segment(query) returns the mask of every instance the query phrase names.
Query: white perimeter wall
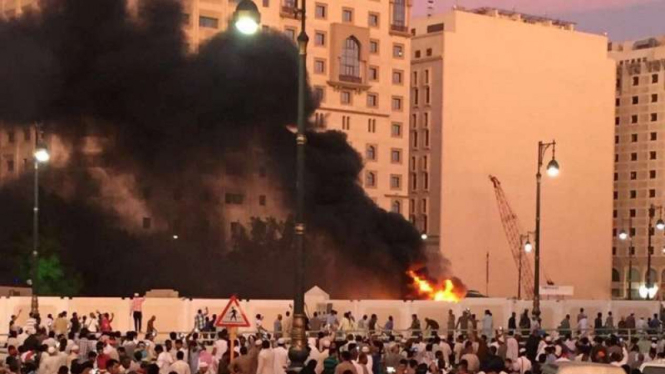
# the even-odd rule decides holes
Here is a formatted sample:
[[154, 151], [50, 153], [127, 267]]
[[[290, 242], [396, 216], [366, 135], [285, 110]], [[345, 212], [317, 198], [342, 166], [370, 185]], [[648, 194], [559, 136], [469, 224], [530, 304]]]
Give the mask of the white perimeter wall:
[[[467, 299], [458, 304], [430, 301], [370, 300], [327, 300], [324, 296], [306, 297], [307, 308], [310, 313], [325, 307], [326, 303], [331, 303], [334, 309], [341, 313], [351, 311], [357, 318], [365, 314], [376, 313], [382, 326], [390, 314], [394, 317], [396, 329], [405, 329], [409, 326], [411, 314], [416, 313], [422, 320], [426, 317], [437, 320], [443, 329], [446, 325], [448, 310], [452, 309], [458, 318], [465, 308], [470, 308], [480, 319], [485, 309], [491, 310], [494, 316], [495, 327], [505, 326], [512, 311], [519, 313], [526, 308], [531, 309], [532, 301], [517, 301], [497, 298]], [[156, 316], [156, 327], [160, 333], [175, 331], [183, 332], [192, 330], [194, 317], [199, 308], [208, 307], [211, 314], [220, 314], [229, 299], [147, 298], [144, 307], [144, 327], [147, 320], [152, 315]], [[541, 307], [544, 328], [556, 328], [563, 317], [568, 313], [574, 319], [581, 307], [585, 308], [587, 315], [591, 318], [601, 311], [605, 316], [608, 311], [613, 311], [616, 324], [620, 317], [634, 312], [637, 317], [648, 317], [659, 312], [659, 301], [600, 301], [571, 300], [567, 301], [542, 301]], [[55, 315], [61, 311], [76, 312], [80, 315], [98, 310], [115, 314], [114, 329], [122, 331], [133, 330], [133, 325], [129, 312], [131, 299], [117, 298], [72, 298], [40, 297], [40, 314], [45, 316], [49, 313]], [[272, 329], [272, 323], [278, 313], [284, 313], [292, 304], [292, 300], [242, 300], [241, 305], [253, 325], [257, 312], [265, 316], [264, 328]], [[18, 322], [23, 324], [30, 309], [30, 297], [1, 297], [0, 302], [0, 335], [7, 333], [10, 316], [17, 313], [19, 309], [24, 310]]]

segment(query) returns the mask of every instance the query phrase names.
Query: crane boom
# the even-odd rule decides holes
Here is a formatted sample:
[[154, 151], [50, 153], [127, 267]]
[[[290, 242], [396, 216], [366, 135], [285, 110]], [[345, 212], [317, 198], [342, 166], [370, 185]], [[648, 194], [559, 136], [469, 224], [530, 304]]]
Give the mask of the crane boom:
[[490, 175], [489, 178], [493, 184], [502, 225], [518, 271], [520, 267], [520, 258], [522, 263], [521, 269], [522, 273], [521, 280], [522, 281], [521, 288], [527, 298], [532, 298], [534, 289], [534, 278], [531, 263], [526, 255], [522, 250], [521, 236], [523, 233], [518, 217], [512, 210], [499, 181], [495, 176]]

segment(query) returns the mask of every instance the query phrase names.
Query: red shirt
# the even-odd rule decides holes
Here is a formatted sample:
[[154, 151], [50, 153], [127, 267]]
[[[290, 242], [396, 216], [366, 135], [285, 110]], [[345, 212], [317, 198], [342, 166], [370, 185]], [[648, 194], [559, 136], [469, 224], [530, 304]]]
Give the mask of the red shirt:
[[106, 370], [107, 362], [110, 358], [110, 356], [106, 354], [102, 353], [98, 355], [96, 359], [97, 361], [97, 366], [99, 370]]

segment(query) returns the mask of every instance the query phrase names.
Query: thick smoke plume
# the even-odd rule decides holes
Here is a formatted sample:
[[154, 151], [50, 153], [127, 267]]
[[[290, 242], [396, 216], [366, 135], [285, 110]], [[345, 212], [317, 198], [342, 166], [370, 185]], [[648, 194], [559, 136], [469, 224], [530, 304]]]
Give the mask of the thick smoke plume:
[[[0, 21], [0, 119], [4, 126], [25, 126], [38, 122], [67, 152], [66, 162], [55, 163], [45, 171], [42, 218], [43, 234], [58, 239], [64, 264], [81, 273], [87, 294], [127, 294], [136, 290], [172, 287], [189, 296], [220, 296], [237, 293], [244, 297], [289, 297], [292, 292], [291, 220], [286, 221], [268, 249], [255, 243], [241, 251], [228, 246], [229, 240], [220, 240], [225, 222], [218, 197], [184, 198], [175, 208], [146, 192], [145, 186], [161, 186], [186, 191], [184, 195], [205, 196], [230, 164], [237, 164], [241, 184], [255, 175], [245, 162], [257, 153], [264, 162], [286, 209], [293, 210], [295, 191], [295, 139], [288, 127], [295, 123], [297, 88], [297, 52], [293, 42], [277, 32], [264, 32], [251, 39], [223, 32], [200, 47], [196, 53], [190, 53], [182, 27], [183, 13], [176, 0], [142, 0], [133, 15], [122, 0], [43, 0], [40, 12], [26, 13], [18, 19]], [[313, 132], [308, 133], [306, 189], [308, 237], [307, 246], [308, 285], [318, 284], [336, 296], [399, 297], [404, 292], [405, 273], [411, 264], [428, 262], [418, 232], [399, 215], [376, 208], [357, 181], [363, 162], [339, 131]], [[30, 233], [30, 177], [26, 175], [0, 189], [4, 232], [0, 240], [8, 251], [16, 251], [16, 243]], [[189, 234], [175, 242], [166, 233], [140, 234], [123, 227], [123, 212], [149, 210], [156, 218], [178, 216]], [[97, 140], [94, 167], [89, 166], [90, 138]], [[123, 193], [114, 188], [116, 200], [104, 201], [105, 190], [119, 184]], [[259, 224], [254, 236], [270, 231]], [[317, 104], [310, 98], [308, 107], [311, 114]], [[437, 266], [444, 260], [433, 256]]]

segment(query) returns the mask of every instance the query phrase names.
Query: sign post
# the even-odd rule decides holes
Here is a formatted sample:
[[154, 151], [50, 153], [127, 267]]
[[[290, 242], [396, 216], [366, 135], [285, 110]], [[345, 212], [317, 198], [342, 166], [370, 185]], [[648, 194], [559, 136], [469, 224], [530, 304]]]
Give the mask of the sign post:
[[218, 327], [227, 328], [230, 340], [230, 362], [232, 363], [234, 359], [235, 341], [237, 334], [237, 327], [249, 327], [250, 323], [239, 303], [235, 295], [233, 295], [224, 309], [215, 322], [215, 326]]

